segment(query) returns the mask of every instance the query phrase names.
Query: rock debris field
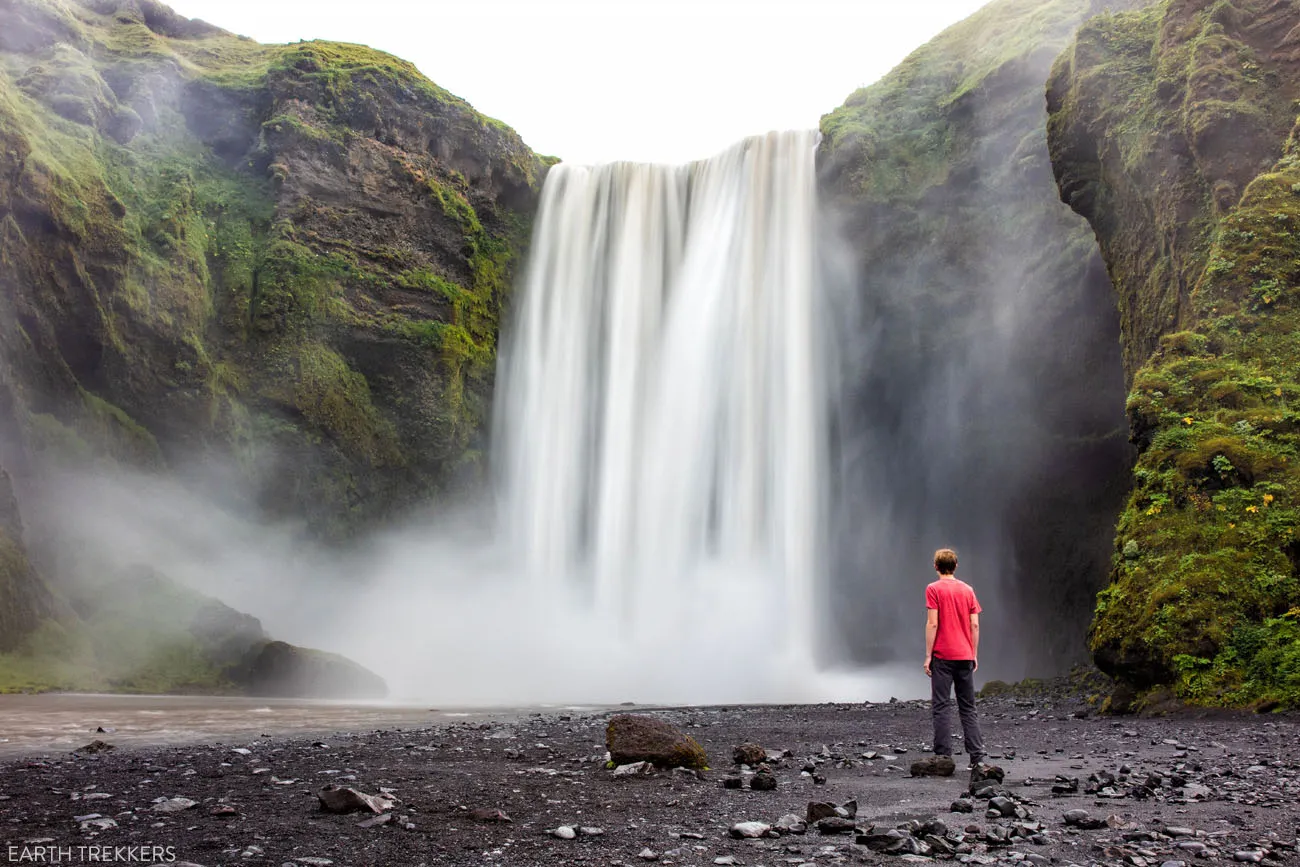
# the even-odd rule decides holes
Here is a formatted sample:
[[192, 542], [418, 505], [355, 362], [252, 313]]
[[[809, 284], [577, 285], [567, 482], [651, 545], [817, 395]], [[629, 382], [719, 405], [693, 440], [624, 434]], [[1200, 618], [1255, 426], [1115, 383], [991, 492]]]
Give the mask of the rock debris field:
[[649, 731], [677, 738], [677, 759], [691, 761], [694, 740], [708, 754], [708, 771], [627, 761], [646, 744], [615, 745], [611, 763], [606, 731], [614, 714], [544, 713], [415, 729], [341, 733], [316, 741], [269, 738], [152, 749], [112, 748], [111, 734], [87, 734], [87, 748], [72, 754], [30, 756], [0, 765], [0, 820], [8, 863], [90, 863], [96, 854], [119, 863], [368, 867], [455, 865], [767, 865], [897, 864], [948, 861], [965, 864], [1123, 864], [1145, 867], [1223, 863], [1300, 864], [1300, 727], [1296, 715], [1235, 715], [1107, 718], [1090, 715], [1078, 701], [999, 698], [980, 702], [991, 762], [971, 775], [960, 755], [954, 772], [927, 757], [928, 703], [647, 709], [624, 707], [617, 712], [668, 723]]

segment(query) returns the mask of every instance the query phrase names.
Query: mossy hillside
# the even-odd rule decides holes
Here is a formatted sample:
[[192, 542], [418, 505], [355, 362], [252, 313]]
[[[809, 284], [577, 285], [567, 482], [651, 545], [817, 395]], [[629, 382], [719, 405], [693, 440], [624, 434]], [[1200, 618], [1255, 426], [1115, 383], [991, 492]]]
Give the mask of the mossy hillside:
[[1189, 299], [1200, 316], [1194, 329], [1166, 335], [1154, 356], [1139, 371], [1127, 408], [1144, 449], [1135, 472], [1135, 488], [1119, 524], [1114, 582], [1100, 597], [1092, 640], [1102, 660], [1145, 686], [1171, 682], [1183, 698], [1217, 704], [1275, 703], [1300, 706], [1300, 579], [1300, 418], [1291, 407], [1300, 394], [1300, 374], [1294, 362], [1300, 350], [1300, 307], [1295, 296], [1300, 266], [1300, 193], [1300, 164], [1293, 138], [1287, 154], [1274, 170], [1258, 177], [1218, 228], [1207, 270]]
[[1126, 369], [1129, 378], [1155, 349], [1162, 335], [1179, 329], [1195, 318], [1187, 299], [1203, 268], [1218, 219], [1236, 203], [1248, 182], [1277, 158], [1290, 125], [1294, 85], [1284, 71], [1284, 62], [1268, 53], [1275, 41], [1262, 0], [1179, 3], [1159, 2], [1136, 11], [1099, 15], [1081, 29], [1074, 44], [1058, 60], [1049, 83], [1049, 139], [1063, 199], [1092, 222], [1119, 297]]
[[[29, 438], [37, 451], [105, 452], [93, 419], [112, 406], [133, 442], [143, 432], [169, 460], [200, 452], [228, 453], [259, 479], [266, 467], [304, 464], [304, 474], [327, 477], [303, 490], [303, 503], [265, 497], [279, 515], [307, 510], [317, 531], [337, 534], [443, 486], [470, 460], [488, 400], [497, 318], [527, 227], [527, 209], [543, 165], [511, 132], [426, 80], [411, 65], [365, 47], [328, 43], [264, 46], [179, 17], [157, 4], [31, 4], [34, 31], [9, 38], [21, 51], [1, 52], [0, 132], [24, 158], [11, 194], [20, 194], [5, 225], [13, 273], [32, 289], [22, 301], [36, 335], [24, 334], [63, 381], [64, 400], [45, 399], [28, 413]], [[325, 159], [349, 182], [372, 170], [375, 152], [444, 228], [433, 238], [327, 219], [364, 210], [367, 193], [353, 183], [337, 183], [343, 201], [302, 196], [290, 170]], [[62, 279], [49, 265], [66, 254], [74, 257], [73, 280]], [[57, 229], [58, 241], [38, 235], [20, 214]], [[85, 110], [73, 111], [55, 99], [65, 94], [87, 101]], [[74, 354], [60, 335], [89, 335]]]
[[[897, 492], [899, 513], [914, 508], [906, 533], [929, 524], [972, 539], [998, 539], [1000, 544], [964, 550], [986, 583], [1000, 581], [1009, 610], [997, 612], [1036, 649], [1035, 673], [1052, 674], [1087, 654], [1082, 637], [1108, 567], [1110, 529], [1122, 501], [1129, 457], [1120, 409], [1125, 394], [1115, 344], [1114, 302], [1088, 225], [1059, 202], [1047, 153], [1042, 85], [1054, 59], [1095, 5], [1084, 0], [1004, 0], [991, 4], [914, 53], [881, 81], [850, 96], [845, 105], [823, 118], [819, 170], [822, 189], [855, 252], [861, 322], [849, 326], [851, 345], [869, 343], [886, 364], [864, 364], [851, 408], [853, 448], [878, 449], [874, 457], [847, 469], [846, 487]], [[863, 623], [880, 617], [880, 634], [907, 611], [905, 598], [896, 610], [856, 610], [846, 617], [847, 634], [864, 635]], [[882, 568], [877, 555], [859, 555], [840, 571], [856, 577]], [[959, 433], [937, 444], [950, 418], [960, 415]]]
[[1110, 586], [1100, 594], [1089, 641], [1101, 668], [1138, 688], [1171, 686], [1182, 700], [1217, 705], [1295, 706], [1300, 703], [1300, 582], [1300, 513], [1296, 426], [1289, 406], [1300, 384], [1295, 363], [1300, 313], [1290, 296], [1300, 277], [1300, 241], [1292, 230], [1300, 216], [1300, 173], [1291, 102], [1298, 84], [1270, 37], [1300, 22], [1296, 10], [1277, 5], [1223, 3], [1159, 3], [1139, 13], [1090, 21], [1057, 66], [1052, 83], [1052, 149], [1062, 194], [1094, 224], [1124, 308], [1126, 355], [1132, 387], [1127, 403], [1132, 439], [1140, 450], [1131, 494], [1119, 520]]

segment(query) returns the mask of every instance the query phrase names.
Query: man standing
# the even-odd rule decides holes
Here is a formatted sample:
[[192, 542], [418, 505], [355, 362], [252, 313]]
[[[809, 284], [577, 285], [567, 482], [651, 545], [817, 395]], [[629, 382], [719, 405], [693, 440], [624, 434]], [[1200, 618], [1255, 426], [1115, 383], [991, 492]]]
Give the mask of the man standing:
[[972, 587], [954, 577], [958, 557], [954, 551], [944, 548], [935, 553], [934, 566], [939, 578], [926, 587], [927, 620], [924, 671], [932, 680], [933, 750], [937, 756], [952, 756], [951, 713], [954, 687], [966, 747], [972, 767], [983, 761], [985, 752], [976, 711], [973, 674], [978, 668], [979, 614], [982, 610]]

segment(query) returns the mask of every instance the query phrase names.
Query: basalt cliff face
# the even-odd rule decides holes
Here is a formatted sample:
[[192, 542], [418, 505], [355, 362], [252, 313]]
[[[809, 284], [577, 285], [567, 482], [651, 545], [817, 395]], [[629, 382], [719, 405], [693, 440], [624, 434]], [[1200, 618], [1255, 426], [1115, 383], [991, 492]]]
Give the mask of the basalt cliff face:
[[919, 50], [879, 83], [859, 91], [822, 121], [821, 182], [853, 252], [852, 305], [841, 316], [851, 351], [845, 416], [839, 424], [840, 484], [835, 608], [858, 657], [885, 657], [913, 644], [921, 587], [933, 575], [926, 558], [935, 547], [953, 544], [963, 556], [959, 574], [974, 582], [985, 604], [990, 636], [1016, 636], [987, 642], [982, 669], [999, 678], [1051, 673], [1087, 656], [1083, 635], [1109, 567], [1114, 518], [1123, 502], [1131, 460], [1121, 408], [1124, 392], [1113, 291], [1087, 224], [1059, 201], [1049, 161], [1042, 83], [1081, 22], [1108, 4], [1078, 0], [998, 0]]
[[0, 0], [0, 381], [0, 652], [60, 608], [36, 573], [58, 580], [60, 551], [41, 530], [54, 504], [44, 496], [44, 474], [121, 467], [161, 470], [213, 488], [264, 521], [294, 520], [317, 538], [339, 540], [424, 501], [461, 490], [480, 476], [483, 429], [491, 393], [498, 320], [526, 240], [545, 164], [513, 132], [427, 80], [412, 65], [364, 47], [318, 41], [267, 47], [178, 15], [152, 0]]
[[1139, 453], [1130, 494], [1119, 521], [1108, 587], [1101, 594], [1089, 640], [1098, 663], [1136, 690], [1167, 686], [1183, 699], [1214, 704], [1295, 705], [1300, 699], [1300, 416], [1289, 406], [1300, 397], [1300, 139], [1295, 126], [1300, 84], [1300, 6], [1281, 0], [1165, 0], [1136, 11], [1089, 20], [1056, 65], [1049, 86], [1051, 154], [1062, 198], [1092, 224], [1118, 295], [1123, 334], [1129, 427]]

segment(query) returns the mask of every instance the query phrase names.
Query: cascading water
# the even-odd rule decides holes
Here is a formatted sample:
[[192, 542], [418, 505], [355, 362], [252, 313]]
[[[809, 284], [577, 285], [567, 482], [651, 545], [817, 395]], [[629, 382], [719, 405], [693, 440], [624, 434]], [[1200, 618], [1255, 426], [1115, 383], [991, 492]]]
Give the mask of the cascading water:
[[81, 550], [112, 551], [122, 563], [145, 561], [193, 586], [212, 587], [217, 573], [224, 602], [256, 613], [277, 637], [339, 651], [386, 676], [394, 698], [453, 706], [583, 702], [698, 703], [883, 699], [899, 693], [900, 678], [881, 670], [833, 676], [817, 666], [827, 606], [827, 443], [835, 322], [854, 318], [829, 311], [827, 231], [818, 227], [814, 177], [815, 132], [792, 132], [751, 138], [713, 159], [679, 167], [621, 164], [593, 167], [557, 165], [547, 179], [528, 267], [503, 344], [495, 425], [496, 521], [470, 505], [398, 529], [349, 556], [310, 550], [259, 525], [191, 519], [200, 507], [180, 494], [137, 485], [115, 486], [115, 498], [89, 496], [85, 479], [71, 478], [66, 498]]
[[748, 139], [713, 159], [681, 167], [619, 163], [594, 167], [558, 165], [547, 178], [513, 333], [504, 353], [497, 424], [504, 528], [534, 583], [607, 621], [623, 622], [629, 641], [690, 641], [728, 615], [770, 618], [786, 659], [811, 663], [822, 544], [826, 394], [821, 359], [825, 348], [814, 260], [816, 213], [814, 162], [816, 132], [775, 133]]

